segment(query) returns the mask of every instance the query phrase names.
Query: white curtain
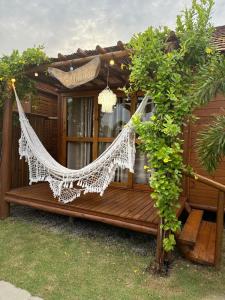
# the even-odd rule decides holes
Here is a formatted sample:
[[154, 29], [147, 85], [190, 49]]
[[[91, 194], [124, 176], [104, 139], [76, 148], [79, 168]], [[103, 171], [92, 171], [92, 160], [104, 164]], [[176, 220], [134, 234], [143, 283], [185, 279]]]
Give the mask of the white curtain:
[[100, 112], [99, 134], [100, 137], [116, 137], [122, 129], [125, 124], [129, 121], [130, 117], [130, 102], [128, 102], [126, 98], [125, 98], [119, 97], [121, 98], [117, 98], [117, 103], [114, 108], [112, 113], [106, 113]]
[[[89, 97], [84, 97], [80, 98], [67, 98], [67, 136], [84, 137], [91, 137], [93, 130], [93, 98]], [[85, 142], [69, 142], [67, 146], [67, 167], [74, 169], [79, 169], [89, 164], [92, 160], [92, 144]]]
[[67, 103], [67, 135], [69, 136], [84, 137], [90, 137], [92, 136], [93, 126], [93, 98], [89, 97], [90, 98], [84, 97], [82, 98], [68, 98]]
[[[116, 137], [120, 132], [125, 124], [129, 121], [130, 117], [130, 101], [127, 101], [127, 98], [119, 97], [117, 99], [117, 103], [114, 108], [112, 113], [104, 113], [100, 112], [99, 132], [99, 136], [102, 137]], [[127, 182], [128, 178], [128, 171], [126, 170], [118, 169], [116, 172], [115, 176], [114, 181], [119, 182]], [[100, 143], [99, 148], [99, 154], [101, 154], [109, 145], [109, 143]]]
[[[144, 184], [148, 184], [149, 178], [149, 174], [144, 170], [144, 166], [147, 165], [147, 159], [146, 155], [137, 150], [136, 155], [134, 170], [135, 174], [134, 173], [135, 183]], [[153, 104], [150, 99], [149, 101], [145, 108], [145, 114], [142, 119], [147, 121], [152, 115], [153, 113]], [[138, 97], [138, 101], [137, 105], [138, 107], [144, 97]]]

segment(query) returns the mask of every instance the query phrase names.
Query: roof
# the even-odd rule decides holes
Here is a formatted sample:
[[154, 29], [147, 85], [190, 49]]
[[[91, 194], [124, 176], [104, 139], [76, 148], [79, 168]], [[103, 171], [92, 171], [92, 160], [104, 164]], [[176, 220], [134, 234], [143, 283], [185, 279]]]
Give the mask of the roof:
[[[125, 48], [125, 44], [121, 41], [117, 41], [117, 45], [103, 48], [101, 46], [97, 45], [95, 50], [83, 50], [80, 48], [77, 49], [77, 51], [71, 54], [67, 55], [63, 55], [60, 53], [58, 54], [58, 58], [52, 59], [55, 61], [71, 60], [72, 59], [81, 58], [87, 56], [92, 56], [105, 53], [113, 52], [117, 51], [122, 50]], [[225, 51], [225, 25], [221, 26], [215, 27], [215, 31], [213, 35], [213, 42], [216, 46], [218, 50], [223, 51]]]
[[[127, 68], [123, 68], [123, 65], [127, 65], [130, 63], [129, 52], [125, 48], [124, 44], [119, 40], [115, 46], [101, 48], [98, 44], [94, 50], [82, 50], [79, 47], [75, 53], [68, 55], [63, 55], [59, 53], [57, 58], [51, 59], [51, 66], [54, 67], [62, 69], [60, 70], [68, 71], [71, 66], [77, 68], [82, 65], [91, 60], [94, 56], [101, 55], [101, 68], [98, 77], [91, 81], [79, 87], [74, 88], [77, 90], [98, 89], [102, 89], [106, 86], [107, 82], [107, 73], [109, 67], [109, 86], [115, 88], [122, 87], [129, 83], [129, 71]], [[65, 91], [65, 92], [70, 90], [62, 86], [60, 82], [54, 78], [49, 76], [45, 71], [48, 65], [49, 64], [45, 64], [29, 69], [28, 73], [30, 74], [29, 76], [38, 81], [53, 86], [62, 92]], [[109, 65], [109, 60], [112, 59], [115, 61], [115, 65]], [[34, 73], [37, 73], [38, 72], [39, 76], [35, 78]]]
[[58, 58], [54, 59], [54, 61], [71, 60], [71, 59], [82, 58], [88, 56], [92, 56], [100, 54], [108, 53], [123, 50], [125, 49], [125, 47], [122, 41], [118, 41], [116, 45], [108, 47], [105, 47], [103, 48], [99, 45], [96, 46], [96, 49], [92, 50], [83, 50], [80, 48], [77, 49], [77, 51], [71, 54], [67, 55], [63, 55], [60, 53], [58, 53]]
[[[68, 55], [64, 55], [59, 53], [57, 58], [51, 58], [51, 65], [59, 68], [63, 70], [68, 70], [69, 66], [72, 66], [76, 68], [88, 61], [93, 57], [100, 54], [102, 59], [105, 58], [105, 61], [109, 61], [112, 57], [115, 61], [115, 65], [110, 67], [109, 85], [113, 87], [122, 87], [129, 83], [129, 70], [120, 67], [123, 65], [128, 65], [130, 61], [129, 54], [125, 49], [125, 44], [119, 40], [116, 45], [104, 48], [99, 45], [98, 44], [94, 50], [85, 50], [78, 48], [76, 52]], [[104, 88], [106, 84], [107, 72], [108, 64], [102, 63], [101, 69], [98, 77], [84, 85], [76, 88], [76, 90], [83, 89], [99, 89]], [[34, 75], [35, 69], [30, 69], [30, 76], [37, 81], [45, 83], [52, 86], [61, 91], [70, 91], [61, 85], [56, 79], [51, 77], [44, 72], [41, 65], [38, 69], [39, 77], [35, 79]], [[215, 31], [213, 35], [213, 42], [218, 50], [225, 53], [225, 26], [221, 26], [215, 27]], [[46, 65], [42, 67], [46, 69]]]
[[225, 50], [225, 25], [221, 26], [219, 26], [215, 28], [215, 31], [213, 35], [213, 41], [216, 46], [216, 48], [220, 51], [224, 52]]

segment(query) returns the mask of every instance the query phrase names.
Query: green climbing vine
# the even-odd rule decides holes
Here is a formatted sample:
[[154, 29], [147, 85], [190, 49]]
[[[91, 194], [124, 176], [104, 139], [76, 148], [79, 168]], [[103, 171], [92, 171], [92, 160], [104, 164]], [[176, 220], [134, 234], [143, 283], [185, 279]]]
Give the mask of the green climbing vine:
[[33, 89], [33, 81], [27, 76], [26, 71], [29, 67], [41, 64], [48, 61], [48, 58], [43, 50], [43, 46], [37, 46], [39, 47], [29, 48], [21, 53], [17, 50], [13, 50], [13, 52], [9, 55], [3, 55], [0, 59], [0, 107], [3, 105], [4, 101], [8, 95], [8, 89], [9, 83], [12, 78], [16, 79], [17, 88], [21, 95], [27, 94], [27, 92]]
[[149, 121], [142, 122], [141, 116], [133, 118], [134, 123], [141, 142], [140, 148], [147, 154], [148, 165], [144, 167], [150, 174], [149, 184], [153, 191], [151, 195], [160, 214], [164, 221], [163, 227], [166, 233], [163, 243], [166, 251], [173, 250], [175, 243], [174, 233], [180, 228], [180, 223], [175, 215], [179, 204], [179, 197], [182, 190], [182, 173], [185, 167], [183, 160], [183, 143], [182, 136], [183, 128], [192, 117], [193, 109], [204, 102], [204, 78], [217, 60], [218, 54], [212, 44], [213, 27], [210, 22], [211, 11], [214, 4], [213, 0], [193, 0], [191, 8], [184, 11], [177, 17], [175, 33], [166, 27], [157, 29], [150, 27], [144, 32], [133, 36], [128, 47], [131, 51], [130, 78], [131, 85], [128, 92], [141, 90], [150, 96], [154, 104], [155, 110]]
[[37, 46], [39, 47], [29, 48], [21, 53], [17, 50], [15, 50], [9, 55], [3, 55], [0, 59], [0, 147], [1, 145], [1, 135], [2, 119], [3, 107], [4, 103], [8, 98], [11, 91], [11, 80], [12, 78], [16, 79], [17, 90], [22, 99], [26, 94], [26, 96], [31, 95], [34, 91], [34, 81], [29, 78], [26, 73], [27, 67], [38, 65], [48, 61], [48, 58], [43, 50], [43, 46]]

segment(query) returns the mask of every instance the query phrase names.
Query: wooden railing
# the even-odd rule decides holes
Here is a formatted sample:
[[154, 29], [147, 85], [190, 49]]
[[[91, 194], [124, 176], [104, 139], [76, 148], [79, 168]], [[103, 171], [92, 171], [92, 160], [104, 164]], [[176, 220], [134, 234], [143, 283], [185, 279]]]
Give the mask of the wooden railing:
[[224, 227], [224, 217], [225, 197], [225, 185], [222, 184], [206, 177], [196, 173], [192, 173], [186, 172], [183, 174], [188, 177], [190, 177], [200, 182], [218, 190], [217, 207], [216, 228], [216, 237], [215, 254], [215, 258], [214, 263], [216, 267], [219, 267], [221, 262], [222, 250], [223, 235]]

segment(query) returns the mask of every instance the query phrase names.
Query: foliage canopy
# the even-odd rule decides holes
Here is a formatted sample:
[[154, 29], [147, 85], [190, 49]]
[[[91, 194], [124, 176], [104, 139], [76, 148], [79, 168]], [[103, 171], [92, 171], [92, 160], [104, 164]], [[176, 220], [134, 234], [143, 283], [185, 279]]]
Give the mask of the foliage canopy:
[[29, 79], [26, 75], [26, 71], [29, 66], [36, 65], [49, 61], [47, 57], [43, 50], [43, 46], [37, 46], [39, 47], [29, 48], [21, 53], [17, 50], [13, 50], [13, 52], [9, 55], [3, 55], [0, 59], [0, 107], [3, 104], [5, 99], [7, 99], [8, 91], [9, 86], [10, 88], [10, 82], [12, 78], [15, 78], [17, 83], [17, 88], [20, 93], [24, 95], [32, 89], [33, 89], [33, 81]]
[[0, 59], [0, 146], [1, 144], [1, 133], [2, 119], [3, 107], [4, 103], [11, 95], [11, 80], [12, 78], [16, 79], [17, 90], [22, 97], [29, 94], [34, 91], [34, 82], [26, 75], [26, 71], [28, 67], [41, 64], [48, 61], [48, 58], [43, 50], [43, 46], [37, 46], [39, 47], [29, 48], [21, 53], [20, 54], [18, 50], [14, 50], [10, 55], [3, 55]]

